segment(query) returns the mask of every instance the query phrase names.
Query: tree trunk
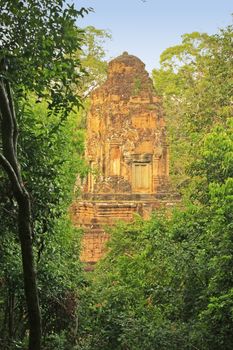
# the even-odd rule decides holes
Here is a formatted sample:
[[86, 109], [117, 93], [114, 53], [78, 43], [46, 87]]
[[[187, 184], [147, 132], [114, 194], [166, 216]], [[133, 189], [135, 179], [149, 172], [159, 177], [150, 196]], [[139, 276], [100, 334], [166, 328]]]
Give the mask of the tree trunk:
[[39, 304], [37, 288], [36, 281], [36, 275], [35, 271], [33, 254], [32, 243], [31, 216], [30, 201], [29, 197], [26, 192], [25, 195], [18, 203], [19, 210], [18, 215], [18, 225], [19, 235], [21, 246], [22, 259], [24, 275], [24, 285], [28, 311], [29, 323], [30, 334], [29, 341], [29, 350], [41, 350], [41, 321]]
[[21, 247], [23, 270], [25, 295], [28, 312], [29, 326], [29, 350], [41, 350], [41, 319], [35, 269], [34, 262], [32, 240], [31, 206], [31, 203], [29, 195], [23, 183], [17, 157], [17, 125], [13, 101], [9, 84], [5, 78], [1, 78], [0, 83], [0, 115], [2, 143], [2, 155], [0, 152], [0, 163], [7, 174], [12, 185], [14, 196], [18, 204], [18, 230]]
[[11, 286], [9, 286], [8, 295], [8, 333], [9, 339], [12, 339], [14, 334], [14, 304], [15, 296], [13, 291], [12, 290]]

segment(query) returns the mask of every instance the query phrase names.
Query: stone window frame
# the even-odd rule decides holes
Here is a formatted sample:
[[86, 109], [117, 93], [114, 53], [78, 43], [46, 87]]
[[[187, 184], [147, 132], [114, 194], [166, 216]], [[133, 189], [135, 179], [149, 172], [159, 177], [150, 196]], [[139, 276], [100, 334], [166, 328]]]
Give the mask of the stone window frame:
[[[153, 169], [152, 164], [152, 154], [135, 154], [133, 155], [132, 156], [132, 164], [131, 168], [132, 174], [131, 173], [132, 191], [134, 193], [150, 193], [152, 190]], [[140, 186], [140, 187], [136, 185], [137, 180], [136, 179], [136, 172], [137, 166], [139, 170], [140, 165], [141, 167], [142, 168], [138, 171], [142, 171], [143, 168], [147, 170], [145, 175], [148, 176], [148, 186]], [[142, 179], [138, 181], [143, 185], [143, 179]], [[142, 176], [142, 174], [139, 175]]]

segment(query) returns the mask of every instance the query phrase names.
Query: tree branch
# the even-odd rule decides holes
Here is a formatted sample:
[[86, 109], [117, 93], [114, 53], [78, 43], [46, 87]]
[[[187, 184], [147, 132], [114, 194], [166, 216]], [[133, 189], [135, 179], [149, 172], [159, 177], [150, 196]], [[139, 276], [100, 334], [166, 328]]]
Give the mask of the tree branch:
[[11, 110], [10, 106], [12, 102], [12, 109], [14, 110], [13, 104], [13, 100], [10, 101], [8, 96], [8, 92], [7, 92], [5, 79], [2, 78], [0, 81], [0, 99], [1, 103], [0, 106], [0, 110], [2, 118], [1, 122], [2, 136], [3, 154], [11, 165], [18, 179], [20, 179], [20, 174], [16, 158], [14, 140], [15, 142], [15, 132], [17, 135], [17, 131], [15, 131], [16, 119], [14, 120]]
[[12, 90], [8, 81], [6, 80], [5, 84], [6, 88], [7, 96], [8, 96], [9, 106], [11, 111], [11, 115], [14, 128], [13, 133], [13, 140], [14, 150], [17, 157], [17, 147], [18, 131], [18, 127], [17, 123], [16, 116], [13, 99]]
[[13, 168], [10, 163], [5, 157], [3, 154], [0, 154], [0, 163], [7, 174], [13, 186], [15, 195], [16, 197], [24, 195], [23, 194], [23, 192], [22, 187], [18, 178]]

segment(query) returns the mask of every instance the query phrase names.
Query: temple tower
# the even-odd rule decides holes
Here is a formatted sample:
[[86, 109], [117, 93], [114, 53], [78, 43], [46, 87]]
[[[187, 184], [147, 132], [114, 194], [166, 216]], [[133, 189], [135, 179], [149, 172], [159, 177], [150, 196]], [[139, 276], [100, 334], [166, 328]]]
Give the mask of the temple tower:
[[83, 186], [82, 198], [73, 205], [73, 215], [75, 224], [84, 228], [85, 232], [83, 242], [82, 261], [94, 264], [102, 255], [104, 250], [104, 244], [108, 237], [104, 230], [105, 225], [112, 225], [117, 220], [131, 220], [135, 212], [146, 218], [157, 208], [166, 204], [167, 186], [169, 173], [168, 150], [165, 125], [160, 98], [155, 95], [151, 81], [143, 63], [140, 59], [125, 52], [120, 56], [113, 60], [109, 64], [107, 81], [101, 86], [93, 91], [91, 98], [91, 107], [88, 115], [87, 124], [86, 158], [89, 163], [91, 170]]

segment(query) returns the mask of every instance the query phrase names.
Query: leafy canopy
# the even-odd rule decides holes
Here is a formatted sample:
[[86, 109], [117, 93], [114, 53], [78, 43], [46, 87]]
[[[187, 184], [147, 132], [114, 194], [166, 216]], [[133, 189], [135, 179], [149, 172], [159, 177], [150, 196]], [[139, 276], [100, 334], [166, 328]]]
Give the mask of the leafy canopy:
[[82, 74], [82, 70], [79, 59], [73, 54], [81, 48], [83, 35], [83, 31], [77, 27], [76, 20], [78, 16], [82, 16], [89, 11], [84, 8], [77, 10], [71, 5], [62, 0], [22, 0], [8, 1], [0, 0], [1, 17], [0, 26], [0, 30], [1, 34], [0, 39], [0, 61], [8, 67], [7, 76], [10, 80], [18, 94], [24, 94], [27, 90], [35, 92], [39, 98], [46, 97], [51, 107], [57, 106], [57, 108], [68, 107], [70, 103], [79, 103], [79, 99], [72, 93], [72, 84], [76, 84]]

